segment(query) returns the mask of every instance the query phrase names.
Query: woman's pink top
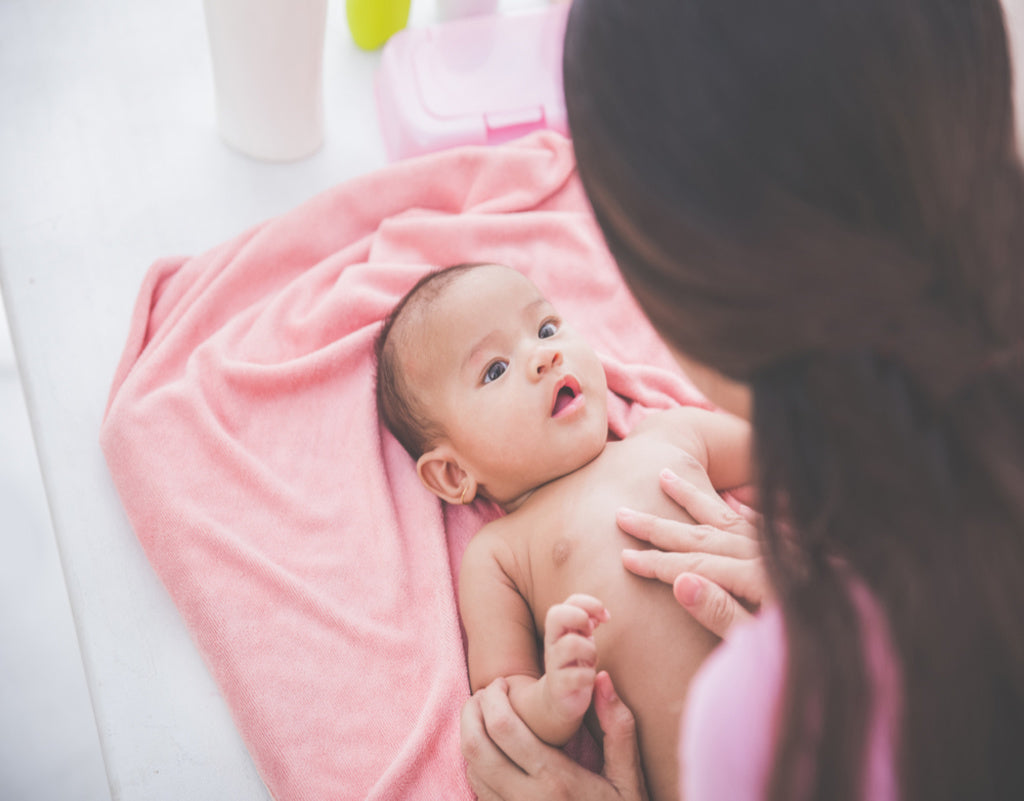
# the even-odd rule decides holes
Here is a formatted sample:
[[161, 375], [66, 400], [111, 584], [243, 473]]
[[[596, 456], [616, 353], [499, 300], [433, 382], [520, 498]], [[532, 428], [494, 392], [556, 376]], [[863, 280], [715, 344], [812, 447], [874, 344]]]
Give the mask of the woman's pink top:
[[[681, 796], [688, 801], [763, 801], [773, 762], [776, 716], [785, 680], [786, 652], [782, 615], [777, 607], [763, 611], [754, 621], [741, 627], [710, 656], [691, 683], [680, 738]], [[864, 797], [873, 801], [896, 801], [899, 792], [892, 759], [898, 711], [898, 677], [880, 615], [866, 592], [853, 590], [865, 625], [869, 674], [875, 690]]]

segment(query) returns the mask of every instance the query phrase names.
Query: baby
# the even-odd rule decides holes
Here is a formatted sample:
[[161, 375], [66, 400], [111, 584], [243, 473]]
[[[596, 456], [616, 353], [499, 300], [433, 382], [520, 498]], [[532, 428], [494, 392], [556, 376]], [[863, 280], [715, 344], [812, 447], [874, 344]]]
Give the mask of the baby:
[[745, 485], [749, 479], [749, 426], [733, 416], [686, 407], [650, 415], [622, 441], [608, 441], [606, 377], [598, 357], [526, 277], [505, 265], [467, 264], [432, 273], [420, 281], [392, 311], [377, 340], [377, 401], [381, 418], [415, 459], [421, 481], [446, 503], [467, 504], [479, 496], [493, 501], [507, 513], [475, 534], [464, 555], [459, 580], [460, 611], [467, 636], [470, 680], [474, 692], [501, 676], [508, 678], [512, 706], [540, 739], [561, 746], [575, 733], [588, 711], [598, 670], [605, 670], [636, 718], [644, 771], [653, 797], [661, 801], [678, 797], [677, 736], [687, 682], [717, 641], [681, 608], [667, 585], [639, 578], [622, 567], [621, 549], [650, 547], [619, 530], [614, 513], [621, 505], [693, 522], [659, 490], [658, 474], [665, 466], [708, 492]]

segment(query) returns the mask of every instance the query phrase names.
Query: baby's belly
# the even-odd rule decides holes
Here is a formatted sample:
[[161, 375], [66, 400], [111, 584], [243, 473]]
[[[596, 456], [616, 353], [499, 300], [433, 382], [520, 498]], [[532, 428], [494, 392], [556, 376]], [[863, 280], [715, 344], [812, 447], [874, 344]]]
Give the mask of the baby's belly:
[[645, 772], [652, 799], [663, 801], [676, 798], [678, 783], [678, 736], [683, 708], [690, 679], [719, 640], [698, 624], [676, 601], [668, 585], [634, 576], [623, 570], [620, 561], [617, 571], [613, 565], [590, 566], [577, 581], [571, 580], [570, 570], [564, 570], [555, 585], [560, 586], [560, 601], [575, 592], [585, 592], [599, 598], [610, 612], [610, 619], [595, 631], [599, 670], [607, 670], [618, 693], [636, 716]]
[[652, 797], [660, 801], [677, 798], [678, 778], [678, 735], [689, 682], [718, 641], [677, 604], [669, 586], [649, 584], [638, 590], [631, 590], [629, 586], [609, 589], [609, 604], [633, 610], [627, 615], [621, 612], [616, 621], [614, 613], [603, 630], [595, 633], [598, 655], [598, 669], [608, 670], [617, 691], [636, 716], [645, 771]]
[[579, 486], [580, 491], [566, 493], [572, 504], [559, 515], [563, 526], [535, 539], [531, 554], [534, 616], [541, 632], [548, 607], [580, 591], [597, 597], [610, 612], [610, 619], [595, 632], [599, 670], [608, 670], [617, 691], [636, 716], [645, 771], [653, 798], [659, 800], [676, 798], [678, 729], [689, 680], [718, 640], [703, 628], [675, 601], [670, 585], [633, 575], [622, 567], [621, 549], [649, 547], [621, 531], [615, 523], [615, 511], [620, 505], [678, 519], [689, 519], [658, 487], [658, 472], [667, 465], [699, 485], [708, 483], [702, 469], [674, 448], [646, 455], [638, 470], [635, 454], [621, 453], [632, 472], [627, 475], [610, 459]]

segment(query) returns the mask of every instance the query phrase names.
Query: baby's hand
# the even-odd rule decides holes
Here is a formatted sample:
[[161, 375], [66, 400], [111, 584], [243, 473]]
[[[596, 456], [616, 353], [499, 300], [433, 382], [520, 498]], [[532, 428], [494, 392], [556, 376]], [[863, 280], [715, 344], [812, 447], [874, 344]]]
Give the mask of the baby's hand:
[[599, 624], [609, 619], [609, 613], [600, 601], [590, 595], [574, 594], [563, 603], [551, 606], [546, 614], [544, 646], [546, 697], [549, 707], [564, 720], [581, 720], [590, 704], [596, 672], [597, 655], [593, 633]]

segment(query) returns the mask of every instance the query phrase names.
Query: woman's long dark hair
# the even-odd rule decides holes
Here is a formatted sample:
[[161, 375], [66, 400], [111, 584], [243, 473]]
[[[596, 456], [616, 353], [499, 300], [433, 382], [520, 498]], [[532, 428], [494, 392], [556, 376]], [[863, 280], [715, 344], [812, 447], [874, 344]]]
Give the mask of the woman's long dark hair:
[[1024, 799], [1024, 181], [1016, 150], [1008, 46], [999, 0], [574, 0], [565, 43], [565, 91], [580, 174], [613, 254], [636, 297], [665, 339], [689, 356], [751, 386], [767, 562], [785, 619], [789, 662], [769, 795], [770, 799], [862, 800], [872, 692], [849, 575], [866, 585], [884, 613], [901, 677], [895, 760], [903, 799]]

